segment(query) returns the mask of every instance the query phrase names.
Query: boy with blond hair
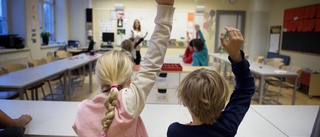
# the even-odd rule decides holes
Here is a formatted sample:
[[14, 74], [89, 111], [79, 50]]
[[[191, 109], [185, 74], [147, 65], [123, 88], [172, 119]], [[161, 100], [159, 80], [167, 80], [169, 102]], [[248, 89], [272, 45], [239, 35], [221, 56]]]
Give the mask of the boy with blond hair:
[[235, 89], [231, 95], [229, 103], [225, 106], [228, 96], [229, 91], [226, 83], [223, 77], [213, 70], [205, 69], [199, 69], [189, 74], [180, 84], [177, 89], [179, 101], [188, 108], [192, 118], [192, 123], [182, 124], [176, 122], [170, 125], [167, 132], [167, 137], [232, 137], [236, 135], [238, 127], [245, 115], [250, 105], [252, 95], [254, 94], [255, 87], [254, 80], [249, 68], [250, 64], [244, 57], [244, 53], [240, 49], [243, 43], [243, 37], [238, 29], [229, 27], [225, 27], [229, 34], [229, 40], [228, 42], [222, 33], [220, 39], [223, 46], [227, 51], [229, 55], [229, 59], [232, 65], [232, 70], [236, 77], [236, 84]]

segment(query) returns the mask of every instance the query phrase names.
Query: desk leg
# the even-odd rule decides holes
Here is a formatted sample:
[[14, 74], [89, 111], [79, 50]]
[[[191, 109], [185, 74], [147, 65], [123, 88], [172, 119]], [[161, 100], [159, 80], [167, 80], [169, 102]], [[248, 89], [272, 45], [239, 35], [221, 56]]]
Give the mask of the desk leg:
[[295, 83], [293, 91], [292, 101], [292, 105], [295, 105], [296, 93], [298, 81], [298, 77], [295, 78]]
[[64, 74], [63, 78], [64, 82], [63, 91], [64, 96], [64, 100], [67, 101], [67, 94], [68, 90], [69, 90], [67, 86], [68, 84], [67, 79], [68, 71], [65, 71]]
[[91, 61], [89, 64], [89, 93], [92, 93], [92, 66], [93, 62]]
[[262, 75], [260, 79], [260, 84], [259, 82], [260, 87], [259, 94], [259, 104], [262, 104], [263, 100], [264, 87], [265, 83], [265, 76]]
[[72, 85], [72, 81], [71, 74], [72, 70], [69, 69], [68, 72], [68, 84], [67, 97], [68, 98], [67, 101], [70, 101], [71, 99], [71, 95]]
[[[20, 100], [24, 100], [24, 89], [22, 88], [20, 89], [19, 90], [19, 96]], [[26, 92], [26, 94], [27, 94], [27, 93]]]

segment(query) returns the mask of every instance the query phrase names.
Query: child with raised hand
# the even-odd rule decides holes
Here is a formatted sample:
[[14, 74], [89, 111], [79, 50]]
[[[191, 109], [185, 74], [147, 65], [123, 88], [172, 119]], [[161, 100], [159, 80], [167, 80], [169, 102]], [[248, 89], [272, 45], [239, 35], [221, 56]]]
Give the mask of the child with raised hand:
[[192, 66], [208, 66], [209, 57], [208, 56], [208, 51], [204, 37], [200, 29], [200, 27], [197, 23], [195, 26], [196, 34], [201, 38], [199, 39], [193, 39], [192, 44], [193, 44], [193, 48], [195, 52], [192, 56]]
[[229, 102], [226, 107], [225, 104], [228, 97], [228, 87], [223, 77], [217, 72], [207, 69], [199, 69], [192, 72], [184, 78], [178, 87], [177, 92], [179, 101], [188, 108], [192, 118], [192, 123], [182, 124], [176, 122], [170, 125], [167, 132], [167, 137], [233, 137], [236, 135], [238, 127], [250, 106], [251, 98], [253, 96], [255, 88], [254, 79], [249, 68], [250, 64], [244, 57], [244, 53], [240, 49], [243, 42], [243, 38], [239, 30], [229, 27], [225, 27], [229, 34], [229, 41], [225, 40], [224, 34], [221, 34], [220, 39], [223, 46], [227, 51], [229, 55], [229, 60], [232, 65], [232, 70], [235, 75], [236, 85]]
[[98, 94], [91, 100], [85, 100], [80, 103], [73, 128], [79, 137], [95, 137], [99, 136], [118, 137], [147, 137], [148, 135], [140, 115], [145, 105], [145, 101], [155, 83], [157, 77], [161, 71], [161, 67], [163, 63], [171, 32], [174, 8], [173, 9], [174, 0], [155, 0], [158, 4], [157, 13], [155, 20], [155, 28], [151, 37], [151, 41], [145, 56], [145, 59], [141, 62], [140, 69], [132, 83], [131, 78], [133, 71], [134, 64], [131, 57], [130, 53], [124, 50], [120, 51], [116, 50], [107, 52], [98, 59], [96, 66], [96, 79], [98, 83], [103, 88], [102, 93]]

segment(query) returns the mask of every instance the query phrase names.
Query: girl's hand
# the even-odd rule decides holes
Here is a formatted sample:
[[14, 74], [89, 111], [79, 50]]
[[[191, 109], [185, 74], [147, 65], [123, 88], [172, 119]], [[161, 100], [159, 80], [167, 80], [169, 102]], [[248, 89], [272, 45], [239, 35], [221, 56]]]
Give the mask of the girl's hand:
[[197, 23], [195, 26], [195, 30], [198, 31], [200, 30], [200, 27]]
[[244, 40], [242, 35], [238, 29], [230, 27], [225, 27], [225, 28], [228, 33], [229, 37], [229, 41], [226, 40], [224, 35], [225, 34], [221, 33], [220, 40], [224, 48], [228, 53], [232, 60], [237, 63], [238, 61], [239, 63], [242, 59], [242, 58], [241, 54], [240, 49], [242, 45]]
[[174, 0], [157, 0], [155, 1], [159, 4], [157, 5], [169, 5], [173, 6], [174, 4]]

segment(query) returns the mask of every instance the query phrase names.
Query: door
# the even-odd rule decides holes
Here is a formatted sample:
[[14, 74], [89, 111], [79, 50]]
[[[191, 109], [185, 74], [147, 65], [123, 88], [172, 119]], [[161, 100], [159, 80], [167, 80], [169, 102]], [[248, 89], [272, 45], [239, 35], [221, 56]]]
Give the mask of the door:
[[245, 11], [231, 11], [217, 10], [216, 17], [216, 23], [217, 21], [216, 27], [215, 40], [215, 44], [214, 51], [217, 52], [220, 45], [221, 45], [220, 40], [220, 34], [226, 32], [224, 28], [226, 26], [234, 27], [235, 28], [239, 29], [243, 36], [244, 38], [245, 22]]

